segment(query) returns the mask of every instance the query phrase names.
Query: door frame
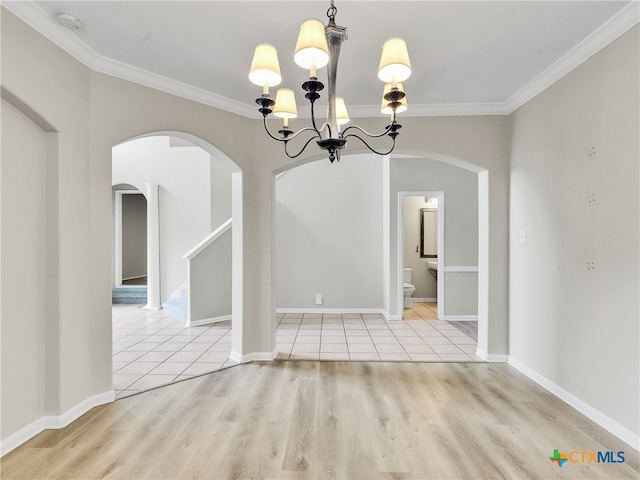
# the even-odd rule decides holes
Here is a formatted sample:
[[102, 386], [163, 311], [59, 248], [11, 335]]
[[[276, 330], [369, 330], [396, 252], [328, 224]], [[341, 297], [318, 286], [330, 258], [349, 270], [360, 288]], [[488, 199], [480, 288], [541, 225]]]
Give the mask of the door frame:
[[402, 319], [403, 306], [404, 302], [403, 276], [404, 260], [404, 236], [403, 213], [403, 201], [404, 197], [422, 196], [433, 196], [438, 198], [438, 245], [437, 249], [438, 261], [438, 268], [437, 272], [438, 278], [437, 289], [438, 319], [442, 319], [444, 312], [444, 298], [445, 285], [443, 272], [445, 255], [444, 240], [445, 221], [444, 223], [445, 204], [444, 191], [433, 191], [421, 190], [419, 191], [398, 191], [398, 250], [397, 266], [398, 268], [398, 286], [397, 291], [398, 299], [399, 319]]

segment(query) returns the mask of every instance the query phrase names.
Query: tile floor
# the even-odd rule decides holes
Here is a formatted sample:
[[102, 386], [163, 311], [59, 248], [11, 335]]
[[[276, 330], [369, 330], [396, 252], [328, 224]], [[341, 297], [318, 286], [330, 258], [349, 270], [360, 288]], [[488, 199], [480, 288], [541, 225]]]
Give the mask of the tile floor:
[[[278, 315], [279, 324], [276, 331], [278, 359], [301, 360], [406, 361], [410, 362], [483, 361], [475, 355], [477, 343], [473, 334], [465, 333], [452, 323], [437, 320], [437, 304], [417, 303], [404, 313], [405, 320], [386, 322], [380, 314], [290, 314]], [[231, 350], [231, 321], [198, 327], [187, 327], [160, 311], [146, 311], [139, 305], [113, 305], [113, 385], [118, 398], [198, 375], [234, 365], [228, 358]]]
[[386, 322], [380, 314], [285, 314], [281, 319], [276, 331], [278, 359], [299, 360], [330, 360], [431, 362], [452, 361], [458, 362], [483, 361], [475, 355], [478, 341], [459, 329], [452, 323], [437, 320], [436, 304], [420, 303], [404, 313], [405, 320]]
[[113, 386], [118, 398], [232, 365], [229, 359], [231, 347], [231, 321], [198, 327], [187, 327], [160, 311], [149, 311], [142, 309], [143, 305], [113, 305]]

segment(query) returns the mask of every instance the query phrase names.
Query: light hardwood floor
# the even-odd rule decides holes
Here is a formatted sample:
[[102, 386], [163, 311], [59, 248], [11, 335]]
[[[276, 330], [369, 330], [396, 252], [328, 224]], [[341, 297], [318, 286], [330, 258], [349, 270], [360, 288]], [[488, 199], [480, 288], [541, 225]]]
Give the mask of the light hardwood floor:
[[[43, 432], [2, 459], [2, 479], [237, 479], [244, 478], [325, 479], [404, 479], [639, 478], [638, 453], [507, 365], [474, 363], [362, 363], [356, 362], [278, 361], [240, 365], [126, 398], [92, 410], [66, 428]], [[548, 459], [555, 451], [625, 451], [625, 464], [565, 464], [562, 468]]]

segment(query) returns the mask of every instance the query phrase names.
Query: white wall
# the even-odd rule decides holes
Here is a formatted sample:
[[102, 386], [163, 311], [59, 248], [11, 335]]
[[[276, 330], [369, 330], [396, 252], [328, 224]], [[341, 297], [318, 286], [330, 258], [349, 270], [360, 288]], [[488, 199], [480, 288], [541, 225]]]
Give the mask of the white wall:
[[[326, 308], [372, 310], [382, 309], [382, 162], [380, 157], [373, 155], [343, 156], [340, 162], [332, 164], [326, 159], [306, 164], [292, 169], [276, 180], [276, 219], [275, 230], [277, 307], [287, 309], [305, 309]], [[325, 300], [322, 305], [315, 305], [315, 296], [319, 292]]]
[[211, 155], [210, 170], [210, 185], [211, 207], [211, 231], [215, 230], [232, 216], [232, 210], [231, 171], [226, 165]]
[[46, 133], [24, 114], [3, 99], [2, 103], [1, 200], [1, 285], [0, 309], [2, 321], [1, 340], [1, 389], [2, 393], [0, 435], [5, 438], [41, 418], [45, 413], [45, 327], [47, 318], [46, 303], [45, 263], [46, 255], [46, 214], [45, 189]]
[[163, 301], [167, 300], [174, 291], [187, 281], [187, 267], [183, 256], [211, 232], [210, 169], [210, 154], [197, 147], [169, 147], [169, 137], [156, 136], [138, 139], [121, 144], [113, 148], [113, 166], [112, 181], [113, 185], [124, 183], [133, 185], [141, 191], [145, 191], [144, 183], [154, 183], [159, 185], [159, 208], [161, 297]]
[[[603, 414], [619, 432], [629, 432], [628, 441], [639, 433], [640, 377], [639, 334], [639, 109], [638, 86], [639, 30], [636, 26], [512, 115], [513, 140], [512, 145], [510, 217], [510, 355], [515, 361]], [[519, 236], [526, 230], [526, 244], [520, 243]]]

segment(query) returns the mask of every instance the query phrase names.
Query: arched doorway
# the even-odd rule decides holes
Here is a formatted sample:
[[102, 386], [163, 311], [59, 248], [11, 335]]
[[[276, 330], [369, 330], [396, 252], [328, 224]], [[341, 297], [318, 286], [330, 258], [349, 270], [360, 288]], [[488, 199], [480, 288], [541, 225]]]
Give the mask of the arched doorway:
[[[149, 203], [147, 236], [149, 275], [149, 300], [145, 308], [149, 310], [161, 310], [156, 313], [134, 312], [145, 327], [144, 331], [114, 335], [114, 369], [119, 379], [114, 374], [114, 390], [127, 393], [142, 390], [237, 363], [229, 360], [232, 349], [232, 327], [241, 326], [242, 316], [232, 305], [242, 301], [242, 289], [232, 289], [233, 269], [242, 250], [242, 229], [231, 228], [234, 213], [241, 219], [241, 171], [231, 160], [214, 147], [192, 135], [176, 132], [155, 132], [119, 143], [113, 150], [113, 184], [128, 183], [144, 193]], [[194, 306], [194, 291], [209, 293], [207, 300], [215, 304], [203, 306], [223, 313], [191, 318], [194, 311], [202, 312], [203, 295], [199, 295], [199, 309]], [[158, 300], [153, 303], [151, 293], [155, 276]], [[203, 267], [203, 262], [223, 262], [214, 268]], [[141, 337], [152, 330], [152, 335]]]
[[[298, 203], [295, 208], [282, 208], [278, 194], [278, 183], [293, 181], [294, 168], [314, 161], [301, 162], [275, 172], [275, 199], [276, 223], [274, 230], [279, 240], [275, 242], [276, 272], [276, 317], [279, 322], [289, 317], [292, 323], [301, 315], [330, 316], [340, 314], [368, 316], [379, 315], [390, 323], [402, 316], [402, 251], [398, 226], [402, 213], [399, 193], [405, 190], [422, 191], [425, 187], [394, 181], [391, 162], [403, 158], [414, 158], [464, 170], [477, 187], [476, 199], [478, 212], [474, 233], [477, 237], [473, 276], [477, 276], [476, 292], [479, 296], [476, 304], [478, 323], [477, 347], [473, 352], [481, 357], [487, 343], [486, 286], [488, 244], [483, 236], [488, 232], [487, 198], [489, 189], [483, 188], [487, 179], [481, 168], [469, 163], [440, 155], [411, 152], [394, 158], [371, 156], [356, 171], [353, 179], [346, 174], [349, 161], [359, 155], [345, 155], [339, 164], [330, 167], [343, 172], [314, 172], [313, 179], [323, 178], [328, 190], [314, 187], [310, 179], [298, 181], [298, 195], [310, 195], [309, 209]], [[298, 220], [297, 229], [308, 237], [297, 241], [287, 237], [281, 218], [294, 215]], [[332, 213], [323, 219], [324, 213], [313, 208], [314, 204], [320, 205], [337, 202]], [[286, 328], [287, 332], [277, 331], [277, 343], [282, 344], [291, 336], [292, 328]], [[365, 178], [375, 171], [375, 176], [364, 190], [357, 189], [369, 180]], [[333, 190], [343, 187], [344, 194], [337, 200]], [[295, 256], [286, 267], [282, 265], [282, 257]], [[356, 214], [351, 208], [354, 202], [361, 204]], [[318, 228], [319, 223], [326, 220], [327, 229]], [[373, 198], [365, 197], [371, 193], [376, 190]], [[358, 223], [364, 218], [370, 218], [364, 223]], [[324, 235], [329, 228], [333, 232]], [[316, 158], [323, 162], [327, 158]], [[321, 358], [322, 346], [318, 353]]]

